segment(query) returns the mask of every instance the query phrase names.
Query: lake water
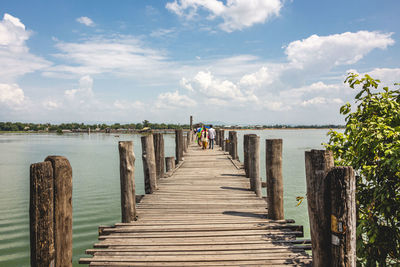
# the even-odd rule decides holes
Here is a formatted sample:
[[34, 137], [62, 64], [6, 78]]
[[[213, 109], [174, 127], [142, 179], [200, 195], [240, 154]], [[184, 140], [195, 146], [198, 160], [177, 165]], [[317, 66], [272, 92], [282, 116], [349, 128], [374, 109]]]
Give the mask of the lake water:
[[[132, 140], [134, 144], [134, 152], [136, 156], [135, 168], [136, 194], [144, 194], [140, 135], [124, 134], [117, 136], [110, 134], [66, 134], [62, 135], [50, 134], [0, 134], [0, 266], [29, 266], [29, 168], [30, 164], [43, 161], [48, 155], [61, 155], [69, 158], [73, 171], [73, 256], [74, 266], [79, 266], [77, 262], [84, 254], [85, 249], [91, 248], [97, 240], [98, 235], [97, 226], [102, 225], [111, 225], [120, 221], [120, 194], [118, 141]], [[297, 224], [304, 225], [305, 238], [309, 238], [309, 228], [306, 202], [296, 208], [296, 196], [305, 196], [306, 189], [304, 159], [304, 151], [312, 149], [322, 149], [321, 143], [328, 141], [326, 129], [311, 130], [282, 130], [238, 131], [238, 151], [240, 160], [243, 161], [243, 135], [247, 133], [254, 133], [260, 136], [261, 166], [260, 174], [265, 181], [265, 139], [272, 138], [283, 138], [283, 165], [285, 218], [295, 220]], [[165, 134], [165, 156], [175, 156], [175, 134]], [[226, 137], [229, 131], [225, 131]]]

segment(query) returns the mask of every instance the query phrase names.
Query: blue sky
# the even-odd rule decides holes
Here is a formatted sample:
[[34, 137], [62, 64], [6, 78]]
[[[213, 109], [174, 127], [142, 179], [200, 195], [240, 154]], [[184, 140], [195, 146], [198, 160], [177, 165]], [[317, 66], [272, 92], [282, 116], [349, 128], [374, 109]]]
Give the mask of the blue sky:
[[395, 0], [375, 1], [358, 1], [212, 0], [122, 1], [91, 0], [43, 1], [1, 0], [0, 5], [0, 121], [49, 122], [135, 122], [141, 121], [186, 123], [190, 114], [198, 121], [223, 121], [227, 123], [256, 124], [315, 124], [344, 123], [343, 117], [339, 115], [339, 107], [346, 102], [351, 102], [355, 93], [343, 83], [347, 72], [368, 73], [390, 85], [400, 81], [399, 15], [400, 1]]

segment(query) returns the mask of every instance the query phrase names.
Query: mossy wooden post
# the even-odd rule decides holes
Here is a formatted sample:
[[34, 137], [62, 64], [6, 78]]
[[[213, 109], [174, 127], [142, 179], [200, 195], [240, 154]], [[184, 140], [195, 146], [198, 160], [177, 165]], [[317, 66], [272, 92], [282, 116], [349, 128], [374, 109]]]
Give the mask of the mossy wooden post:
[[145, 189], [145, 193], [147, 194], [151, 194], [156, 191], [157, 187], [156, 176], [156, 168], [154, 148], [153, 139], [152, 133], [141, 137], [142, 151], [143, 170], [144, 174]]
[[328, 186], [327, 174], [334, 165], [332, 151], [318, 150], [305, 151], [305, 165], [307, 189], [307, 199], [311, 238], [312, 244], [312, 250], [313, 266], [325, 266], [327, 259], [331, 260], [331, 254], [330, 215], [330, 193], [328, 190]]
[[235, 131], [229, 131], [229, 139], [230, 143], [229, 147], [230, 147], [229, 151], [232, 158], [233, 159], [238, 159], [237, 148], [237, 132]]
[[53, 170], [54, 188], [54, 240], [56, 257], [55, 255], [55, 266], [72, 266], [72, 169], [68, 159], [62, 156], [48, 156], [44, 161], [49, 161], [52, 165]]
[[182, 129], [176, 129], [175, 132], [175, 151], [176, 165], [180, 162], [182, 161], [183, 157], [183, 133]]
[[55, 266], [54, 228], [54, 204], [53, 181], [53, 170], [50, 162], [41, 162], [30, 165], [30, 204], [29, 208], [30, 226], [30, 263], [32, 267], [47, 266]]
[[261, 189], [262, 187], [260, 175], [260, 137], [256, 135], [250, 135], [248, 138], [249, 147], [248, 154], [248, 165], [249, 171], [250, 185], [251, 189], [255, 192], [258, 197], [262, 197], [262, 193]]
[[356, 267], [356, 201], [355, 197], [356, 186], [354, 172], [352, 167], [334, 167], [328, 174], [330, 197], [331, 219], [330, 223], [331, 233], [331, 258], [332, 267], [339, 267], [341, 266]]
[[132, 221], [136, 220], [136, 208], [135, 185], [134, 173], [135, 167], [135, 156], [133, 150], [133, 141], [121, 141], [118, 143], [120, 162], [120, 179], [121, 201], [121, 211], [122, 223], [128, 223]]
[[156, 171], [156, 175], [157, 179], [162, 178], [164, 175], [164, 168], [165, 170], [164, 159], [165, 156], [164, 151], [164, 141], [163, 134], [161, 133], [154, 133], [153, 136], [154, 149], [155, 155]]
[[175, 167], [175, 158], [173, 157], [167, 157], [165, 158], [166, 168], [166, 172], [170, 172], [169, 171], [174, 169]]
[[282, 164], [282, 139], [266, 139], [266, 172], [267, 192], [268, 214], [270, 219], [277, 220], [284, 220], [283, 194], [283, 187]]

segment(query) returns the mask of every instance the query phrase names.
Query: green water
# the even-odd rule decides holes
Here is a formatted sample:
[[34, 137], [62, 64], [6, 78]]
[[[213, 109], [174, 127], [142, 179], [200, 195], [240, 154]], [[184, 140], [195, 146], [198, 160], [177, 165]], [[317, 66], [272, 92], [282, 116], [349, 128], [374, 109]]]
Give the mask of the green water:
[[[97, 240], [98, 233], [96, 228], [100, 225], [111, 225], [120, 220], [119, 161], [117, 142], [121, 140], [133, 140], [136, 159], [135, 179], [138, 194], [143, 194], [143, 174], [141, 158], [140, 135], [84, 134], [55, 135], [51, 134], [0, 134], [0, 266], [29, 266], [29, 168], [30, 164], [42, 161], [49, 155], [62, 155], [68, 158], [73, 169], [73, 255], [74, 266], [78, 266], [78, 259], [84, 256], [85, 249], [91, 248]], [[322, 148], [321, 143], [327, 141], [326, 130], [267, 130], [263, 131], [238, 131], [239, 157], [243, 160], [243, 135], [247, 133], [255, 133], [261, 137], [261, 175], [265, 181], [265, 138], [283, 138], [283, 165], [285, 217], [296, 220], [297, 224], [304, 225], [305, 237], [309, 239], [308, 217], [306, 203], [296, 208], [295, 196], [305, 196], [305, 183], [304, 154], [305, 150]], [[165, 142], [165, 156], [174, 156], [175, 147], [174, 142], [174, 135], [166, 134], [164, 138]]]

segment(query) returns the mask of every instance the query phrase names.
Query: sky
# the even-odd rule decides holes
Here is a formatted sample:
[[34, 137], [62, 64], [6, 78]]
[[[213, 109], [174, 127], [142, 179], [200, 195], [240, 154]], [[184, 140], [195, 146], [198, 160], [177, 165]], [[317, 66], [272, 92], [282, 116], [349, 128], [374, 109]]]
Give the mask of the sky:
[[188, 123], [190, 114], [197, 121], [216, 121], [232, 124], [293, 124], [344, 124], [344, 117], [338, 113], [340, 106], [347, 102], [352, 103], [357, 91], [348, 87], [344, 82], [347, 72], [366, 73], [392, 87], [394, 82], [400, 82], [400, 0], [388, 0], [321, 1], [315, 0], [121, 0], [117, 1], [103, 0], [44, 0], [40, 1], [20, 0], [0, 0], [0, 121], [13, 121], [42, 123], [81, 122], [87, 123], [138, 122], [145, 120], [152, 122]]

